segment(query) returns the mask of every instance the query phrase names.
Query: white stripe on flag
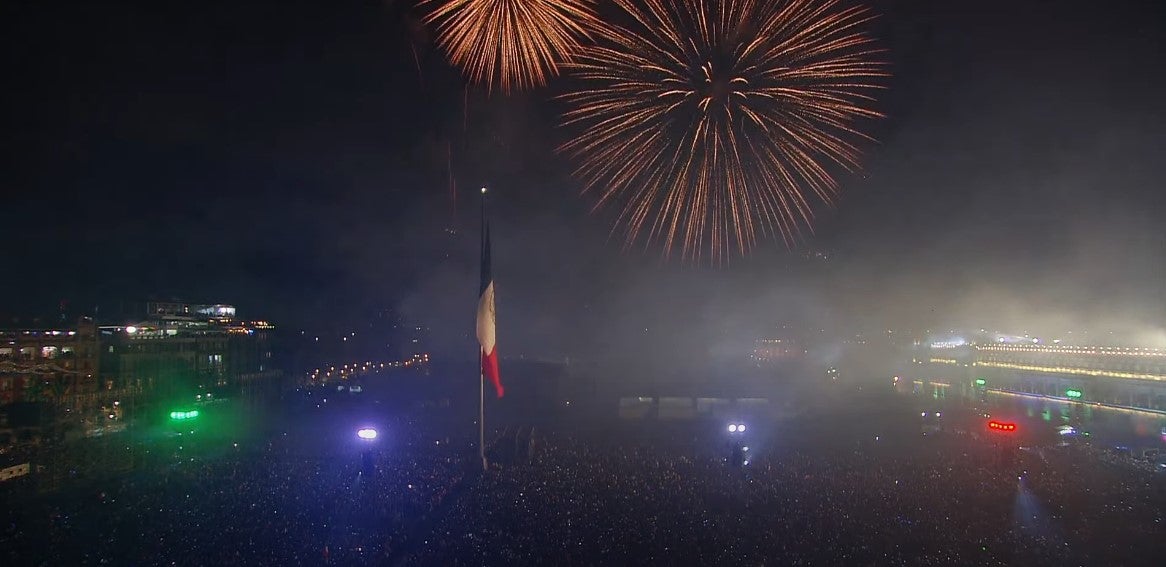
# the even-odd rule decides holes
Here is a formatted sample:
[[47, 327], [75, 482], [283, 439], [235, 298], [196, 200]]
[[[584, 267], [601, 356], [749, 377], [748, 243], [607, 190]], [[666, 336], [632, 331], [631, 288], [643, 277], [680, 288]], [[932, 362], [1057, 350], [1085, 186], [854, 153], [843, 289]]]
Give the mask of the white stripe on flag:
[[495, 347], [496, 338], [495, 333], [495, 319], [494, 286], [492, 280], [480, 297], [477, 312], [476, 334], [484, 353], [488, 355], [492, 353]]

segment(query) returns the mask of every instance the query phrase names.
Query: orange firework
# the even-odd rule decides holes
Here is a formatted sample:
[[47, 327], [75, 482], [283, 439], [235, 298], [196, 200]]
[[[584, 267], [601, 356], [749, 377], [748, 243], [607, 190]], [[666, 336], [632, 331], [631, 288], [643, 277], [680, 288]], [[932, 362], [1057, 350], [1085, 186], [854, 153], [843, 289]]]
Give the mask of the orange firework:
[[426, 23], [436, 24], [438, 43], [447, 53], [452, 63], [461, 68], [472, 81], [485, 84], [490, 91], [497, 80], [503, 92], [545, 85], [547, 78], [558, 74], [560, 64], [571, 61], [581, 49], [581, 41], [589, 38], [589, 30], [600, 23], [594, 11], [594, 0], [421, 0], [418, 5], [427, 10]]
[[578, 135], [560, 148], [580, 161], [575, 173], [598, 198], [595, 208], [615, 203], [619, 210], [615, 231], [623, 230], [626, 244], [662, 242], [666, 257], [679, 245], [683, 259], [699, 259], [704, 252], [721, 261], [732, 249], [744, 255], [756, 242], [759, 234], [779, 237], [791, 247], [804, 227], [812, 230], [813, 202], [834, 203], [839, 188], [828, 169], [833, 163], [849, 170], [857, 167], [858, 150], [850, 140], [866, 137], [855, 129], [855, 121], [881, 116], [869, 106], [878, 79], [887, 75], [878, 50], [862, 28], [875, 16], [862, 7], [844, 7], [836, 0], [613, 0], [626, 14], [626, 25], [611, 25], [598, 35], [596, 44], [585, 48], [569, 69], [583, 88], [562, 97], [571, 107], [564, 116], [565, 125], [579, 129]]

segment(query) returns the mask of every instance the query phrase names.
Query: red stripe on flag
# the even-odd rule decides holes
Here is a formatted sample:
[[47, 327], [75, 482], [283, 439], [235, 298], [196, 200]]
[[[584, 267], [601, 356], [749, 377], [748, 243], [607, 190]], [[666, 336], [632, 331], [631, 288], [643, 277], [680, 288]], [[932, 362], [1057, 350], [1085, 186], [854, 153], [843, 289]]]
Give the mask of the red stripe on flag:
[[501, 381], [499, 368], [497, 348], [488, 354], [483, 353], [481, 360], [482, 372], [486, 378], [490, 380], [496, 391], [497, 397], [501, 398], [504, 394], [504, 388]]

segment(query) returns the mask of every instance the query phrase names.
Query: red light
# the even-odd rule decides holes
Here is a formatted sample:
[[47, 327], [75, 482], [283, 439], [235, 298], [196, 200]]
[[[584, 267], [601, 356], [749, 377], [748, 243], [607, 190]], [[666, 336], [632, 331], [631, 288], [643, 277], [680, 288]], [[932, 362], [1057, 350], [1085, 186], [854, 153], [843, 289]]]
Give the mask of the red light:
[[991, 429], [1005, 431], [1015, 431], [1017, 426], [1013, 423], [1006, 423], [994, 421], [990, 421], [987, 426]]

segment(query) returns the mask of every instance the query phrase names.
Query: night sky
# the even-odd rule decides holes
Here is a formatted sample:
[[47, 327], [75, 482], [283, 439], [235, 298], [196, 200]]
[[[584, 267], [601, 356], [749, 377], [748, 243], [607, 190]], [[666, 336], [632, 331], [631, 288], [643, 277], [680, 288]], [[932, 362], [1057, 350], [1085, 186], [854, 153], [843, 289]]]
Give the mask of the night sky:
[[1166, 109], [1166, 12], [1160, 2], [1025, 1], [947, 2], [921, 0], [872, 3], [880, 18], [872, 31], [887, 50], [892, 76], [876, 107], [888, 116], [872, 125], [861, 172], [838, 177], [844, 194], [836, 209], [819, 211], [817, 231], [796, 251], [765, 241], [749, 256], [716, 268], [661, 260], [658, 249], [625, 251], [609, 237], [610, 212], [592, 213], [566, 158], [552, 151], [570, 132], [557, 126], [568, 79], [510, 97], [465, 87], [408, 7], [395, 2], [75, 3], [12, 1], [0, 5], [5, 73], [0, 221], [5, 257], [0, 278], [0, 316], [54, 313], [63, 299], [74, 312], [107, 311], [120, 302], [170, 298], [235, 303], [245, 317], [266, 317], [290, 329], [356, 324], [387, 308], [431, 327], [440, 345], [469, 345], [477, 292], [477, 187], [490, 185], [501, 352], [553, 358], [619, 353], [703, 356], [768, 333], [781, 324], [846, 332], [956, 325], [1051, 333], [1086, 327], [1148, 337], [1166, 327]]

